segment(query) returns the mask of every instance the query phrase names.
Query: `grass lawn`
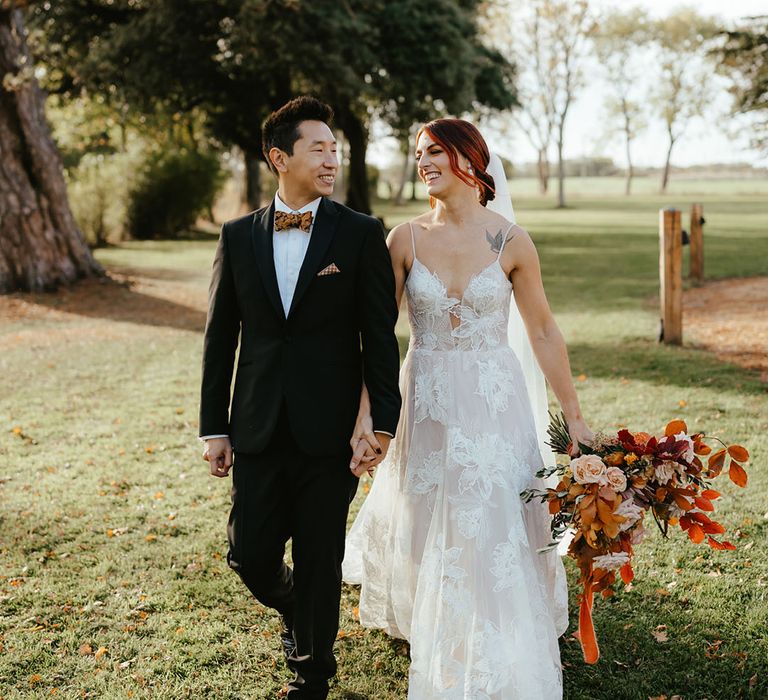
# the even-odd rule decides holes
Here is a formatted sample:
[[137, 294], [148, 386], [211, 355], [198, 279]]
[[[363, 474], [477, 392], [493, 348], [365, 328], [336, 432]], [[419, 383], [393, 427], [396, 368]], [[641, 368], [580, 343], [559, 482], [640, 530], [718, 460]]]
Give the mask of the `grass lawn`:
[[[252, 600], [225, 562], [229, 482], [209, 477], [195, 438], [201, 340], [207, 283], [216, 238], [177, 242], [130, 243], [100, 251], [97, 256], [123, 284], [90, 282], [60, 294], [0, 298], [0, 698], [274, 698], [288, 676], [277, 642], [277, 618]], [[658, 208], [704, 202], [707, 276], [768, 275], [768, 213], [764, 183], [730, 183], [691, 197], [682, 188], [664, 199], [647, 192], [626, 200], [596, 182], [574, 196], [571, 209], [560, 210], [525, 192], [515, 201], [519, 220], [538, 244], [548, 295], [567, 340], [584, 411], [593, 427], [660, 430], [671, 417], [685, 418], [690, 426], [748, 446], [752, 453], [749, 488], [741, 491], [722, 480], [721, 518], [739, 551], [719, 552], [690, 544], [681, 532], [668, 542], [655, 534], [639, 549], [634, 587], [596, 606], [595, 619], [603, 656], [595, 667], [582, 664], [578, 643], [570, 636], [576, 621], [574, 588], [572, 627], [561, 641], [567, 699], [629, 700], [678, 695], [682, 700], [768, 698], [768, 505], [761, 497], [768, 492], [768, 389], [754, 373], [721, 363], [694, 347], [668, 348], [657, 345]], [[338, 677], [331, 698], [383, 700], [406, 697], [407, 646], [355, 623], [356, 589], [346, 588], [343, 598]], [[421, 202], [399, 209], [377, 207], [390, 226], [424, 209]]]

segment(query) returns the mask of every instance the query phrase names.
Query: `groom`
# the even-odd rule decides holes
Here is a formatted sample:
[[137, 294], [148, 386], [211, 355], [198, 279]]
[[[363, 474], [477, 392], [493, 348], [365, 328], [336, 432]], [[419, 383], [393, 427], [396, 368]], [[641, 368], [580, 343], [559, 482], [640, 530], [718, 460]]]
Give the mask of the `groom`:
[[[330, 200], [338, 165], [330, 108], [312, 97], [297, 97], [269, 116], [262, 131], [264, 154], [280, 185], [270, 206], [224, 224], [214, 260], [204, 345], [199, 435], [206, 441], [204, 455], [213, 476], [226, 477], [233, 466], [232, 504], [228, 527], [228, 562], [261, 604], [278, 610], [283, 624], [282, 642], [289, 667], [296, 673], [287, 693], [292, 700], [325, 698], [337, 665], [332, 648], [337, 635], [346, 519], [358, 481], [349, 469], [352, 436], [363, 380], [367, 385], [375, 431], [385, 454], [398, 421], [401, 400], [398, 389], [399, 354], [394, 329], [397, 314], [394, 277], [380, 222]], [[292, 539], [293, 570], [283, 561], [287, 540]], [[237, 367], [233, 396], [229, 393], [236, 359]]]

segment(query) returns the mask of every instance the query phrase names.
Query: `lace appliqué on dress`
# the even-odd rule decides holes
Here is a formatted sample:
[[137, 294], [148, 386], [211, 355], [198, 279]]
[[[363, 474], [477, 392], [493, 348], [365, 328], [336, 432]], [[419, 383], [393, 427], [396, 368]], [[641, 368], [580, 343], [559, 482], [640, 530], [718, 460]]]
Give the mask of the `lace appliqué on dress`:
[[486, 399], [490, 410], [494, 416], [508, 409], [510, 396], [516, 394], [514, 373], [508, 368], [503, 367], [496, 359], [490, 359], [486, 361], [477, 360], [478, 374], [478, 387], [476, 393]]
[[427, 418], [446, 425], [448, 417], [448, 407], [451, 401], [449, 379], [448, 373], [444, 366], [444, 362], [442, 358], [435, 360], [429, 357], [429, 361], [419, 362], [415, 378], [414, 405], [415, 420], [417, 423]]

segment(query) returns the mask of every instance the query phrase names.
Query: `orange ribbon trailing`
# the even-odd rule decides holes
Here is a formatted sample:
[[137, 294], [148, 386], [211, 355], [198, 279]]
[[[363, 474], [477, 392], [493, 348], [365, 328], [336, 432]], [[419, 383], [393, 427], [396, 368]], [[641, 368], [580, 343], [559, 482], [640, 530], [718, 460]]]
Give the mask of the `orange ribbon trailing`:
[[593, 598], [592, 581], [588, 580], [584, 582], [584, 588], [580, 603], [578, 636], [582, 649], [585, 662], [589, 664], [594, 664], [598, 661], [600, 654], [595, 632], [592, 616]]

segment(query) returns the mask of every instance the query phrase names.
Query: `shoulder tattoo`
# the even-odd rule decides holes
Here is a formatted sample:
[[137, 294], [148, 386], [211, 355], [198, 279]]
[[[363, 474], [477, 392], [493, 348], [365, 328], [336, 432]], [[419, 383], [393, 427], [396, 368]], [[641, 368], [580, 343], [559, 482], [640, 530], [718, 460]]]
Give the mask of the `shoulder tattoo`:
[[486, 229], [486, 239], [494, 253], [499, 253], [504, 245], [515, 237], [514, 233], [510, 234], [505, 241], [504, 236], [504, 232], [501, 228], [494, 236]]

